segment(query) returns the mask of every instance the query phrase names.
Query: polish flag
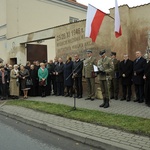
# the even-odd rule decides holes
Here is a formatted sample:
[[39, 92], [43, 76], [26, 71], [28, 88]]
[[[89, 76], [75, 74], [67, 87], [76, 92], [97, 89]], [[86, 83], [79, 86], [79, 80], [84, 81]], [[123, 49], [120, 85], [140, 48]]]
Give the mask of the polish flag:
[[122, 32], [120, 22], [120, 18], [118, 6], [117, 0], [115, 0], [115, 34], [116, 38], [117, 38], [122, 35]]
[[93, 6], [89, 4], [88, 5], [87, 13], [86, 22], [86, 26], [85, 37], [89, 37], [91, 38], [94, 43], [95, 41], [97, 36], [101, 25], [105, 15], [106, 15], [105, 13], [99, 10]]

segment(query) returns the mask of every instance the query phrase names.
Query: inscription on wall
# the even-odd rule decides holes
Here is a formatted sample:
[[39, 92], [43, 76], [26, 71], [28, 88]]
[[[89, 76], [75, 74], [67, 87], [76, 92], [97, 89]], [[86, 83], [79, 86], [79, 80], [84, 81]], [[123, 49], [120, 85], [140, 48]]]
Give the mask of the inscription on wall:
[[96, 48], [96, 44], [92, 42], [90, 38], [85, 38], [85, 22], [81, 22], [73, 24], [72, 24], [58, 28], [57, 29], [55, 32], [56, 50], [56, 54], [60, 56], [60, 55], [67, 54], [71, 53], [72, 54], [80, 52], [84, 52], [87, 49], [92, 48], [90, 49], [94, 49]]

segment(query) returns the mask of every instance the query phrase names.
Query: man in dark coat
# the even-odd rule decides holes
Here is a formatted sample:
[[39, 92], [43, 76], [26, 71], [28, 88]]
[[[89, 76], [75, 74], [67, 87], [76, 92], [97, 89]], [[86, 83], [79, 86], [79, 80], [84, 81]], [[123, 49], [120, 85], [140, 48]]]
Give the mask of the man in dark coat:
[[54, 92], [54, 75], [53, 74], [55, 66], [53, 62], [53, 60], [50, 60], [46, 67], [47, 67], [49, 75], [48, 77], [49, 79], [48, 78], [49, 82], [49, 87], [47, 88], [51, 95], [52, 91]]
[[150, 93], [149, 95], [150, 89], [150, 53], [147, 54], [147, 59], [146, 57], [147, 61], [146, 64], [144, 68], [144, 77], [143, 77], [145, 81], [145, 103], [149, 108], [150, 106]]
[[8, 95], [7, 90], [7, 84], [9, 81], [8, 80], [8, 76], [7, 72], [4, 68], [4, 66], [1, 66], [0, 69], [0, 84], [1, 96], [1, 100], [6, 100], [6, 97], [8, 96], [7, 93]]
[[78, 99], [82, 98], [83, 91], [82, 82], [82, 75], [83, 63], [84, 62], [79, 59], [79, 55], [77, 54], [74, 55], [75, 59], [75, 60], [73, 64], [73, 75], [75, 83], [75, 87], [77, 92], [76, 95], [77, 93], [77, 98], [80, 98]]
[[132, 94], [131, 90], [132, 80], [133, 66], [133, 62], [130, 60], [129, 59], [127, 54], [124, 55], [124, 60], [120, 62], [119, 69], [121, 81], [122, 88], [123, 98], [122, 96], [121, 100], [126, 100], [127, 97], [127, 101], [130, 101], [131, 99], [131, 94]]
[[66, 96], [65, 94], [66, 98], [68, 96], [72, 97], [73, 91], [73, 80], [72, 75], [73, 67], [73, 63], [72, 58], [68, 56], [65, 64], [64, 65], [64, 85], [67, 91]]
[[143, 80], [144, 72], [144, 67], [146, 63], [146, 61], [142, 56], [141, 52], [139, 51], [137, 51], [136, 54], [136, 59], [134, 60], [133, 67], [133, 82], [135, 86], [136, 100], [133, 101], [136, 102], [142, 103], [144, 100], [144, 78]]
[[[57, 95], [57, 86], [56, 79], [55, 72], [53, 72], [53, 84], [54, 82], [53, 87], [53, 94], [51, 95]], [[58, 63], [58, 58], [56, 56], [54, 59], [54, 70], [55, 68]]]
[[64, 96], [64, 64], [61, 57], [60, 59], [59, 57], [58, 62], [56, 65], [55, 70], [54, 68], [55, 73], [54, 73], [56, 77], [57, 91], [57, 96], [61, 96], [60, 95]]

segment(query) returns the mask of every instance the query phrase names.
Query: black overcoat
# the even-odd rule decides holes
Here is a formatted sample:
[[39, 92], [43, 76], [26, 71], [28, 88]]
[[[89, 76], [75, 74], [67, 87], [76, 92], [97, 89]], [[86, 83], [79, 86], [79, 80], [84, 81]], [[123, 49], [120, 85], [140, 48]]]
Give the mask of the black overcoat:
[[58, 75], [56, 75], [56, 82], [64, 82], [64, 66], [63, 61], [62, 63], [58, 64], [60, 63], [56, 64], [56, 66], [54, 70], [56, 72], [58, 72]]
[[[136, 60], [134, 60], [133, 65], [133, 81], [135, 85], [140, 85], [144, 84], [144, 80], [143, 77], [144, 73], [144, 69], [146, 62], [146, 61], [142, 56], [138, 61], [137, 63]], [[134, 71], [136, 74], [137, 75], [134, 75]]]
[[[73, 69], [73, 61], [68, 61], [70, 62], [66, 62], [64, 66], [64, 85], [67, 86], [73, 86], [73, 82], [72, 75], [71, 76]], [[69, 78], [68, 79], [68, 77], [69, 77]]]
[[[128, 59], [128, 61], [127, 59], [125, 64], [125, 60], [121, 61], [119, 65], [119, 72], [122, 84], [124, 85], [128, 85], [132, 84], [132, 80], [133, 68], [133, 62], [132, 61]], [[125, 74], [125, 77], [121, 76], [124, 74]]]
[[82, 77], [83, 63], [84, 62], [79, 59], [78, 61], [74, 61], [73, 66], [73, 72], [77, 74], [77, 77]]

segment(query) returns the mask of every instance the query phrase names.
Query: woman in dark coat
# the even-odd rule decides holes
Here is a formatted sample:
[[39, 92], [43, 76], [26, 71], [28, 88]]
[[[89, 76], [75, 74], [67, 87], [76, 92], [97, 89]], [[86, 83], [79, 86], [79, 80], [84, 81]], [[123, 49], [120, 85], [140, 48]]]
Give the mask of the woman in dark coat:
[[32, 80], [33, 85], [31, 85], [31, 88], [29, 92], [29, 96], [37, 96], [38, 94], [38, 87], [37, 89], [38, 85], [38, 74], [36, 68], [35, 70], [33, 63], [30, 67], [29, 74], [30, 72], [30, 77]]
[[73, 79], [71, 74], [73, 70], [73, 62], [71, 57], [67, 57], [67, 60], [64, 66], [64, 85], [67, 90], [67, 94], [65, 96], [67, 97], [68, 96], [72, 97], [73, 85]]
[[60, 95], [64, 96], [64, 65], [61, 58], [58, 59], [58, 64], [57, 62], [56, 66], [54, 70], [54, 74], [56, 77], [57, 92], [57, 96], [61, 96]]
[[145, 102], [148, 107], [150, 107], [150, 93], [149, 95], [150, 89], [150, 53], [148, 54], [147, 63], [145, 64], [144, 71], [144, 77], [143, 77], [145, 80], [145, 92], [144, 90], [145, 94]]
[[29, 98], [28, 97], [28, 91], [30, 88], [27, 84], [26, 86], [26, 82], [29, 77], [30, 77], [28, 69], [24, 69], [26, 68], [22, 65], [20, 67], [19, 75], [21, 87], [21, 90], [23, 90], [24, 98], [25, 99]]

